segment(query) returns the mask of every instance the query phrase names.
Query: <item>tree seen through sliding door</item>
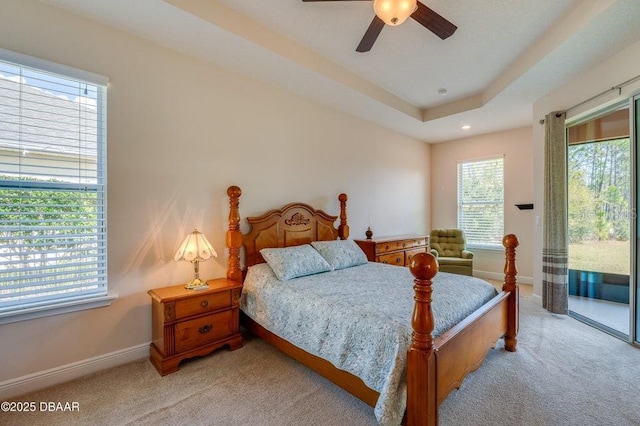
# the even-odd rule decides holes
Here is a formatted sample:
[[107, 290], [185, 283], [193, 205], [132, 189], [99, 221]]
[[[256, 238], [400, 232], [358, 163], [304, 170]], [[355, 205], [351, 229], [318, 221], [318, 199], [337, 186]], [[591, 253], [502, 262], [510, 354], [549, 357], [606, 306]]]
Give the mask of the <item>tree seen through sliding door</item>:
[[569, 268], [579, 270], [592, 270], [629, 275], [630, 251], [629, 241], [631, 212], [629, 203], [631, 194], [630, 163], [630, 138], [624, 138], [569, 146], [568, 154], [569, 168], [568, 176], [569, 194], [569, 227], [568, 231], [570, 246]]
[[632, 178], [633, 162], [631, 145], [628, 104], [626, 102], [596, 117], [569, 127], [567, 131], [568, 231], [569, 246], [568, 259], [568, 275], [569, 313], [574, 316], [624, 339], [628, 338], [629, 327], [630, 280], [632, 259], [631, 226], [635, 213], [632, 203]]

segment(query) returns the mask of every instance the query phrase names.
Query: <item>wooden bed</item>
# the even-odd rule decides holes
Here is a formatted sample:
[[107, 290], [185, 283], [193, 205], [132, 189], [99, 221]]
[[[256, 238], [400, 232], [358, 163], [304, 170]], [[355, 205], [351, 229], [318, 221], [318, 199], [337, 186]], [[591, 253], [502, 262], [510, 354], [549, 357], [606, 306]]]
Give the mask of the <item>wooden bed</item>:
[[[406, 367], [407, 393], [407, 407], [403, 423], [410, 425], [438, 425], [438, 407], [451, 391], [459, 387], [466, 375], [480, 367], [489, 349], [493, 348], [499, 338], [504, 337], [505, 350], [516, 351], [518, 325], [518, 286], [516, 280], [515, 250], [518, 245], [518, 238], [511, 233], [503, 238], [505, 249], [505, 279], [501, 293], [435, 340], [432, 336], [434, 322], [431, 306], [432, 280], [438, 270], [437, 261], [430, 253], [422, 253], [413, 257], [410, 268], [414, 278], [415, 304], [411, 323], [413, 329]], [[244, 275], [240, 265], [241, 247], [245, 248], [245, 268], [265, 261], [259, 252], [262, 248], [285, 247], [320, 241], [347, 239], [349, 235], [346, 209], [347, 195], [341, 193], [338, 198], [340, 203], [339, 227], [333, 226], [339, 216], [332, 216], [303, 203], [292, 203], [258, 217], [246, 218], [252, 229], [244, 236], [240, 230], [239, 200], [242, 189], [232, 185], [227, 191], [230, 202], [229, 227], [226, 244], [229, 250], [227, 278], [242, 283]], [[247, 316], [243, 316], [243, 324], [255, 335], [265, 340], [354, 395], [372, 407], [376, 404], [379, 394], [354, 375], [336, 368], [330, 362], [306, 352], [265, 329]]]

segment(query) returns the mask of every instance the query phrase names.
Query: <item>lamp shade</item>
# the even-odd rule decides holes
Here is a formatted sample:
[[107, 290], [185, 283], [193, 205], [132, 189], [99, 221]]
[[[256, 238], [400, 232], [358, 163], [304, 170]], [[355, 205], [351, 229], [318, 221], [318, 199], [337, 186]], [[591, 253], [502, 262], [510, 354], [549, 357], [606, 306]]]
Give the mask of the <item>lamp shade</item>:
[[218, 257], [216, 252], [203, 234], [196, 230], [194, 231], [187, 235], [187, 236], [179, 248], [174, 257], [175, 261], [185, 260], [190, 262], [201, 261], [205, 261], [212, 257]]
[[373, 5], [375, 13], [385, 24], [394, 26], [402, 24], [417, 8], [417, 0], [374, 0]]

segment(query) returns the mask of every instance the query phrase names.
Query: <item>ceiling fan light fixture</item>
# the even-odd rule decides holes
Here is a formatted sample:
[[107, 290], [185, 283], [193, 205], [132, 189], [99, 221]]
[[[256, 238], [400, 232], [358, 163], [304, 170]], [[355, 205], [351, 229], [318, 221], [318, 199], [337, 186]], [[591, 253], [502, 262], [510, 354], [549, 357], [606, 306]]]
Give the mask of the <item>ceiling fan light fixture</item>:
[[417, 7], [417, 0], [374, 0], [373, 4], [374, 12], [385, 24], [393, 26], [400, 25], [416, 11]]

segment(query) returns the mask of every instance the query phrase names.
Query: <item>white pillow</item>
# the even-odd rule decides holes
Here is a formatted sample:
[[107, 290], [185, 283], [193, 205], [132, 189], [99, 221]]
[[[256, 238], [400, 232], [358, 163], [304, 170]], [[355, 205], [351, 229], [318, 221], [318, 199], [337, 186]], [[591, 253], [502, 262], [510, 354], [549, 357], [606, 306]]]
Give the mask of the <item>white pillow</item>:
[[333, 268], [335, 270], [366, 264], [368, 261], [366, 255], [358, 245], [352, 240], [334, 240], [330, 241], [314, 241], [311, 244]]
[[259, 250], [262, 256], [275, 273], [279, 280], [284, 281], [298, 277], [329, 271], [333, 269], [318, 252], [308, 244], [282, 248], [266, 248]]

